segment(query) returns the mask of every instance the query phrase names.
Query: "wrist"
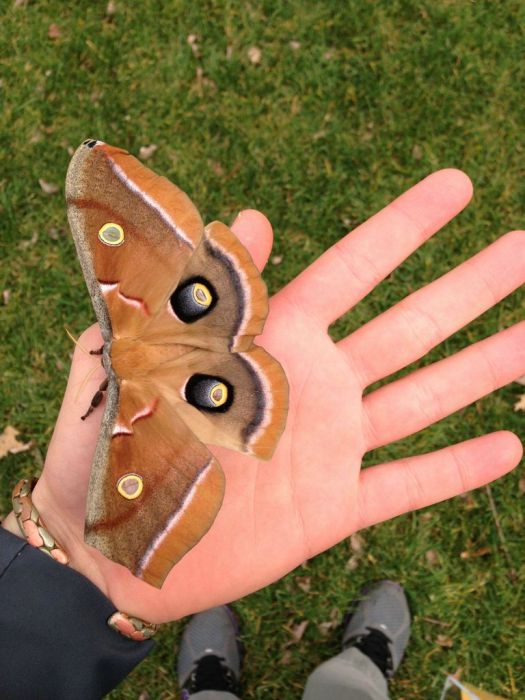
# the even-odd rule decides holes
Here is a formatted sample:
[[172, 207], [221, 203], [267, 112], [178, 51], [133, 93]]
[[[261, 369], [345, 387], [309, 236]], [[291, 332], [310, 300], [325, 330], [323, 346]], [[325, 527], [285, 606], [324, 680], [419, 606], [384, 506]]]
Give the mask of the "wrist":
[[46, 487], [45, 479], [40, 477], [31, 493], [31, 500], [38, 512], [43, 524], [50, 533], [58, 540], [69, 555], [71, 549], [74, 549], [68, 529], [64, 523], [65, 519], [65, 515], [54, 502]]
[[83, 539], [83, 531], [79, 526], [77, 516], [70, 513], [65, 505], [56, 499], [48, 485], [44, 475], [38, 481], [32, 492], [32, 501], [38, 512], [45, 527], [59, 543], [69, 559], [68, 565], [75, 570], [90, 579], [92, 583], [98, 587], [105, 596], [110, 597], [107, 584], [92, 554], [86, 546]]

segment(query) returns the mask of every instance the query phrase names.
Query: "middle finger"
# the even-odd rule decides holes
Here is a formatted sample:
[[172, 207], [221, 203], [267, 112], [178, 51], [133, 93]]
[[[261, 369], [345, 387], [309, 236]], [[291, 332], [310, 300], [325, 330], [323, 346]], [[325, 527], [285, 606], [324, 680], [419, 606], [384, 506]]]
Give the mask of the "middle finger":
[[338, 343], [338, 347], [351, 358], [366, 386], [395, 372], [424, 356], [427, 352], [520, 286], [525, 278], [525, 232], [514, 231], [505, 235], [473, 257], [428, 285], [413, 293], [382, 314], [378, 316]]

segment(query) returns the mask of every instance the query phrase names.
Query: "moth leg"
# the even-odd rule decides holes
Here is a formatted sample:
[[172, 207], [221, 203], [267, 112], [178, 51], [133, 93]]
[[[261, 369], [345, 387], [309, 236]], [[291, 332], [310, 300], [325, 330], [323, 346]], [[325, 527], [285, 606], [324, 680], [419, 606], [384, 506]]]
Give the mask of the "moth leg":
[[103, 345], [99, 348], [94, 350], [90, 350], [89, 353], [89, 354], [94, 355], [102, 355], [103, 353], [104, 345]]
[[101, 402], [103, 398], [104, 393], [107, 389], [109, 381], [107, 377], [100, 385], [98, 390], [92, 398], [91, 403], [86, 413], [82, 417], [81, 415], [81, 420], [85, 420]]

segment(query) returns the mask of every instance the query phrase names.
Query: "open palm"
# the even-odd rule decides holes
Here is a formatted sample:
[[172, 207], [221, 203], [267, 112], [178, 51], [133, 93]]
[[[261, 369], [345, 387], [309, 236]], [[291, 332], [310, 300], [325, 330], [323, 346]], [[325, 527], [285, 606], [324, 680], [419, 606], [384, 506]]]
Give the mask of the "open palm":
[[[290, 383], [290, 406], [287, 425], [273, 459], [266, 463], [222, 449], [213, 449], [226, 473], [226, 492], [223, 505], [210, 531], [173, 569], [160, 592], [85, 545], [82, 537], [88, 479], [102, 412], [98, 410], [85, 422], [79, 421], [102, 377], [95, 359], [77, 348], [66, 394], [35, 499], [49, 528], [71, 556], [71, 564], [98, 585], [119, 609], [155, 622], [165, 621], [237, 598], [274, 581], [311, 556], [326, 549], [358, 529], [444, 499], [489, 482], [516, 466], [523, 452], [518, 438], [510, 432], [497, 432], [431, 453], [361, 470], [362, 457], [367, 451], [414, 433], [525, 373], [525, 323], [519, 324], [363, 396], [364, 388], [414, 361], [519, 286], [525, 277], [525, 233], [511, 232], [451, 272], [414, 293], [337, 344], [328, 335], [328, 326], [365, 296], [403, 260], [466, 205], [472, 193], [469, 179], [459, 171], [445, 170], [429, 176], [339, 242], [273, 298], [265, 332], [259, 341], [282, 363]], [[266, 219], [255, 211], [245, 211], [232, 227], [262, 269], [271, 249], [271, 228]], [[102, 345], [97, 325], [81, 337], [81, 344], [88, 350]], [[93, 366], [98, 368], [87, 382], [86, 377]]]

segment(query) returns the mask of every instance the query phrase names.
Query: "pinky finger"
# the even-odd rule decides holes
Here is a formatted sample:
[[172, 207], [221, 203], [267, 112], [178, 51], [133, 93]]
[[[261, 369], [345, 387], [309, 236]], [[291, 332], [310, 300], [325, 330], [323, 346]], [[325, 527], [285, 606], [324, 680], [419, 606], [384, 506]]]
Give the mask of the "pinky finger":
[[523, 453], [521, 442], [514, 433], [506, 431], [499, 431], [449, 446], [443, 449], [426, 454], [377, 465], [363, 470], [360, 476], [358, 530], [414, 510], [442, 501], [486, 484], [502, 476], [517, 466]]

